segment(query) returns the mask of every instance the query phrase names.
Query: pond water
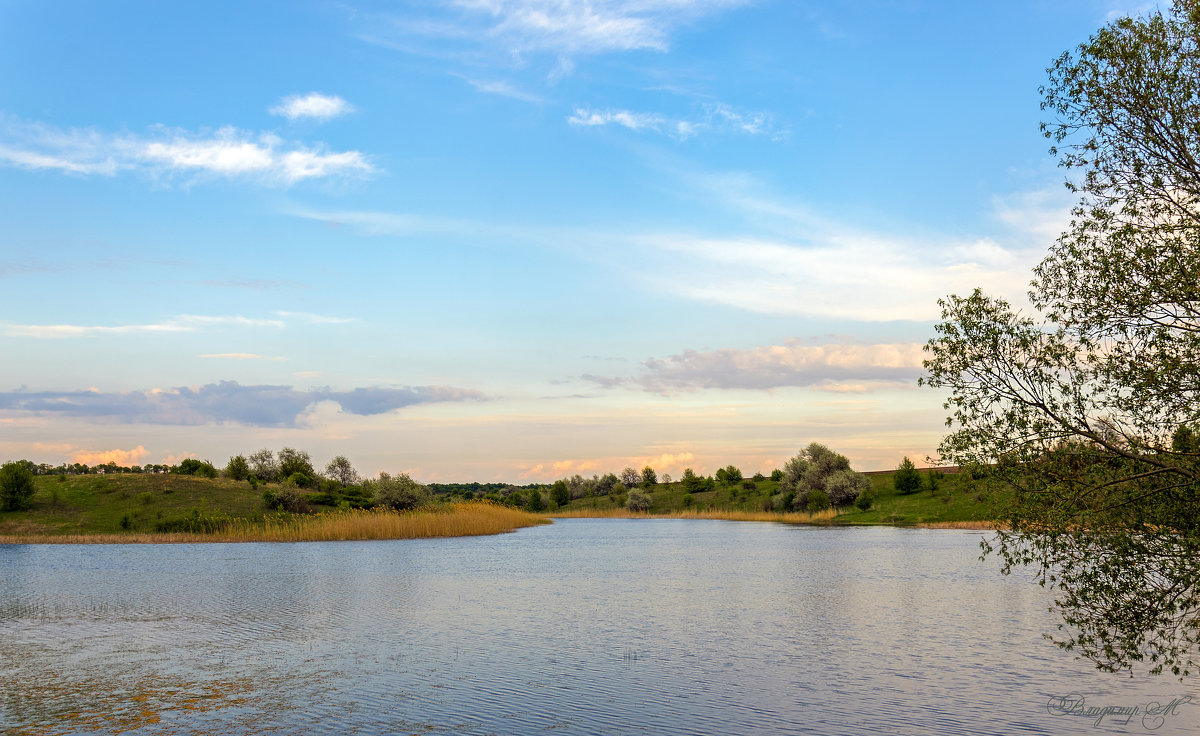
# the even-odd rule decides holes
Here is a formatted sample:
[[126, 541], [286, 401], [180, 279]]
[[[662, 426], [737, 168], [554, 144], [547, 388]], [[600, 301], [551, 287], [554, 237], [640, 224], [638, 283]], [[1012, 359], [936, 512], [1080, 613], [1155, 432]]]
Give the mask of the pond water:
[[[711, 521], [577, 519], [492, 537], [382, 542], [101, 546], [0, 546], [0, 734], [127, 733], [712, 734], [945, 734], [1194, 733], [1200, 723], [1200, 690], [1195, 681], [1102, 674], [1041, 638], [1056, 626], [1049, 595], [1024, 575], [1001, 576], [995, 558], [979, 562], [979, 533], [881, 528], [824, 528]], [[1138, 708], [1137, 715], [1065, 712], [1107, 707]]]

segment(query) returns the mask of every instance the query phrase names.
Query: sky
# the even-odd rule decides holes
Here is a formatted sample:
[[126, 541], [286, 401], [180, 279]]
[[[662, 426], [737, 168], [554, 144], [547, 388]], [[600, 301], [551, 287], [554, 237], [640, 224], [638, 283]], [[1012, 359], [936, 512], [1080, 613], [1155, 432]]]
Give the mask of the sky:
[[690, 0], [467, 0], [183, 2], [0, 0], [0, 459], [142, 465], [198, 457], [223, 466], [230, 456], [286, 446], [308, 450], [317, 466], [344, 454], [362, 474], [406, 472], [425, 482], [536, 482], [651, 465], [662, 475], [736, 465], [747, 474], [771, 471], [813, 441], [845, 454], [857, 470], [893, 469], [905, 455], [924, 463], [945, 432], [944, 396], [916, 384], [943, 296], [979, 288], [1021, 304], [1034, 266], [1069, 220], [1070, 195], [1039, 128], [1045, 68], [1114, 17], [1143, 9], [1107, 0], [920, 1]]

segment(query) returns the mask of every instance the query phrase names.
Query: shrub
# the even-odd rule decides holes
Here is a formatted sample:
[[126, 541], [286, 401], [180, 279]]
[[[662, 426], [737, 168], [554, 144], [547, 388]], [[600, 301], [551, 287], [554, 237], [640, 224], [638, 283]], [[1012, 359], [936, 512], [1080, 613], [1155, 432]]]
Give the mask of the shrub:
[[273, 491], [269, 490], [264, 491], [263, 496], [264, 504], [267, 508], [281, 510], [294, 513], [298, 513], [308, 510], [298, 487], [289, 483]]
[[694, 496], [690, 493], [684, 493], [681, 499], [682, 503], [685, 508], [691, 508], [694, 504]]
[[862, 511], [866, 511], [873, 505], [874, 499], [874, 494], [872, 490], [868, 489], [858, 495], [857, 499], [855, 501], [855, 506]]
[[203, 461], [193, 458], [188, 458], [181, 461], [174, 471], [178, 474], [205, 477], [208, 478], [216, 478], [218, 474], [217, 469], [208, 461]]
[[226, 476], [235, 480], [247, 480], [250, 476], [250, 467], [245, 457], [240, 454], [230, 458], [225, 469]]
[[628, 495], [626, 506], [629, 510], [640, 512], [649, 511], [652, 502], [650, 498], [647, 494], [637, 490], [631, 490]]
[[772, 471], [770, 478], [773, 481], [777, 482], [782, 481], [784, 477], [784, 473], [781, 469], [777, 469]]
[[0, 509], [7, 510], [24, 510], [30, 508], [35, 490], [33, 473], [23, 464], [15, 462], [9, 462], [0, 467]]
[[187, 515], [174, 517], [158, 521], [155, 526], [156, 532], [167, 533], [179, 532], [192, 533], [212, 533], [225, 530], [229, 527], [231, 519], [223, 515], [206, 515], [201, 513], [199, 509], [193, 508]]
[[817, 511], [827, 509], [831, 507], [831, 500], [828, 494], [824, 490], [818, 489], [814, 489], [807, 494], [806, 508], [810, 511]]
[[378, 480], [364, 482], [361, 488], [372, 496], [376, 506], [396, 510], [409, 510], [430, 504], [431, 498], [428, 489], [403, 472], [395, 477], [385, 472], [380, 474]]

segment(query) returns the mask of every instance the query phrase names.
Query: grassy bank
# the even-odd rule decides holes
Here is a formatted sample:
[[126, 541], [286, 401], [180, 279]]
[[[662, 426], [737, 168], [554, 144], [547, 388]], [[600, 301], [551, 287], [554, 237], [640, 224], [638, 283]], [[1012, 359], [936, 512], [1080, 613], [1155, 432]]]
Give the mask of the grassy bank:
[[916, 493], [902, 494], [894, 489], [892, 472], [869, 474], [874, 500], [870, 509], [861, 510], [853, 506], [812, 514], [798, 513], [775, 508], [779, 502], [779, 483], [771, 480], [751, 481], [752, 489], [741, 485], [719, 486], [709, 491], [687, 494], [680, 483], [658, 484], [648, 491], [652, 506], [646, 514], [634, 514], [618, 506], [610, 497], [580, 498], [548, 513], [555, 517], [637, 517], [702, 518], [832, 524], [917, 526], [982, 529], [995, 528], [994, 519], [1002, 518], [1003, 495], [965, 474], [948, 474], [936, 480], [934, 489], [929, 487], [927, 474], [923, 474], [926, 483]]
[[[246, 482], [165, 474], [120, 474], [76, 476], [38, 476], [31, 510], [0, 512], [0, 543], [132, 543], [222, 541], [296, 541], [415, 538], [493, 534], [546, 522], [545, 518], [514, 509], [481, 502], [440, 504], [430, 509], [408, 512], [347, 510], [313, 514], [291, 514], [263, 511], [262, 487], [252, 488]], [[158, 532], [159, 527], [172, 523], [189, 531]]]

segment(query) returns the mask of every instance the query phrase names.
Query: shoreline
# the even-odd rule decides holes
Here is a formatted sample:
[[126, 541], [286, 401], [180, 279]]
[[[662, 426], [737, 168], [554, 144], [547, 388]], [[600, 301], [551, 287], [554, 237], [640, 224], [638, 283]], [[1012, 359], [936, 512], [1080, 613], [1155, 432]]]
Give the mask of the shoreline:
[[211, 532], [142, 532], [63, 534], [46, 533], [0, 534], [0, 545], [67, 544], [166, 544], [347, 541], [421, 539], [491, 535], [512, 532], [525, 527], [551, 523], [546, 517], [488, 503], [467, 502], [452, 504], [444, 508], [403, 511], [354, 510], [257, 522], [246, 519], [230, 519], [223, 530]]

